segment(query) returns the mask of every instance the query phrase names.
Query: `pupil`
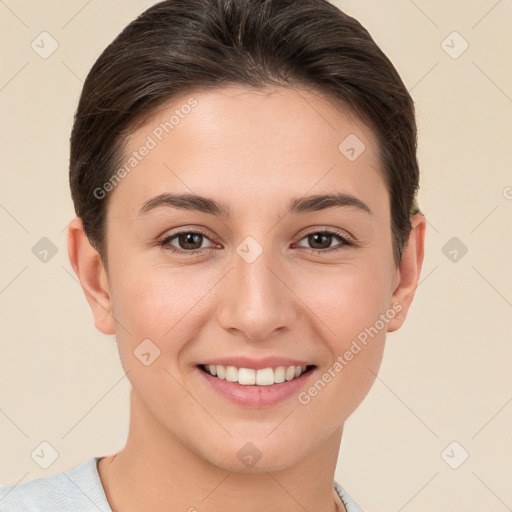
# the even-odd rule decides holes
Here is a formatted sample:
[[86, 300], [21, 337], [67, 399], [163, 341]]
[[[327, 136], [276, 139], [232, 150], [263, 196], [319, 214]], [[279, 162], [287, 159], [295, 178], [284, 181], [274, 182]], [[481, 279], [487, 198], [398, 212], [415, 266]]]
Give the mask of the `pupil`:
[[[201, 234], [189, 233], [187, 233], [183, 235], [182, 234], [181, 241], [184, 241], [184, 245], [193, 245], [193, 244], [198, 242], [202, 236]], [[184, 248], [188, 248], [190, 249], [192, 247], [181, 247]], [[181, 242], [180, 245], [182, 245]]]
[[322, 245], [322, 241], [324, 242], [323, 243], [327, 242], [327, 248], [330, 244], [330, 239], [332, 235], [325, 233], [317, 233], [310, 235], [310, 243], [312, 243], [312, 245], [318, 244]]

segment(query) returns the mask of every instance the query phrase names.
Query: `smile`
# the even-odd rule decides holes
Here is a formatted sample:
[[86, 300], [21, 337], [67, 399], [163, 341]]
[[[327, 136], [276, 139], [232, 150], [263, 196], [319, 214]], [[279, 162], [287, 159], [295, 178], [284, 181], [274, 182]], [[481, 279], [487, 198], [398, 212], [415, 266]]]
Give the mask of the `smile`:
[[219, 379], [247, 386], [253, 385], [260, 386], [269, 386], [282, 383], [286, 381], [291, 381], [299, 377], [314, 366], [287, 366], [269, 367], [256, 370], [249, 368], [239, 368], [234, 366], [212, 365], [200, 365], [200, 368], [205, 372]]

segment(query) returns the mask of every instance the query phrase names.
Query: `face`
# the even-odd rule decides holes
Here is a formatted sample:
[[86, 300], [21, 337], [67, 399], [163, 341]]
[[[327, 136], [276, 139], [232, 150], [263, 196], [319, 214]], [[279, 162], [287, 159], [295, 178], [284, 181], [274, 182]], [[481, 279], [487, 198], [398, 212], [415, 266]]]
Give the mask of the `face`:
[[[311, 91], [273, 88], [264, 91], [232, 86], [214, 91], [199, 92], [174, 99], [133, 134], [125, 148], [127, 167], [109, 197], [107, 226], [108, 283], [114, 325], [100, 324], [105, 332], [115, 328], [121, 360], [137, 398], [138, 414], [145, 414], [155, 426], [205, 460], [229, 470], [251, 470], [244, 461], [242, 448], [251, 455], [261, 453], [258, 470], [287, 467], [308, 455], [333, 436], [366, 395], [374, 381], [382, 356], [386, 332], [398, 310], [393, 293], [400, 277], [392, 256], [389, 197], [381, 176], [377, 143], [374, 133], [349, 112]], [[314, 196], [338, 194], [339, 201], [310, 199]], [[175, 197], [183, 194], [200, 196], [208, 199], [188, 201]], [[289, 381], [294, 374], [293, 365], [307, 371]], [[224, 380], [222, 367], [231, 366]]]

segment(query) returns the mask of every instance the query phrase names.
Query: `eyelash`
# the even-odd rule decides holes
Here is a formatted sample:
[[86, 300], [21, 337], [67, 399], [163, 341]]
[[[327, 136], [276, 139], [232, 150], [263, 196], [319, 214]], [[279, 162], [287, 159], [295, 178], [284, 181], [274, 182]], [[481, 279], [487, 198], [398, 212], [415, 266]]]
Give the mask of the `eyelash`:
[[[305, 247], [301, 247], [301, 249], [305, 250], [311, 254], [316, 255], [328, 252], [334, 252], [348, 248], [356, 245], [355, 242], [349, 239], [340, 232], [332, 229], [325, 229], [323, 230], [313, 231], [303, 236], [299, 241], [299, 242], [313, 234], [326, 234], [335, 236], [340, 241], [344, 243], [334, 248], [320, 249], [316, 249]], [[158, 243], [159, 245], [165, 249], [178, 254], [201, 255], [212, 248], [197, 249], [193, 250], [184, 250], [170, 245], [170, 242], [181, 235], [189, 233], [194, 234], [199, 234], [211, 241], [207, 233], [199, 229], [186, 231], [181, 231], [167, 237]]]

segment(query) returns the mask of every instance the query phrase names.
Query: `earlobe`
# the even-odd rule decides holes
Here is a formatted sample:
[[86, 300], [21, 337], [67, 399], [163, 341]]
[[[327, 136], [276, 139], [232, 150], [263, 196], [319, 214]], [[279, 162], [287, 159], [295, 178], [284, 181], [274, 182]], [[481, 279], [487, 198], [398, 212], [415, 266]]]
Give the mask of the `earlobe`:
[[91, 245], [84, 231], [81, 219], [77, 217], [69, 224], [68, 230], [67, 241], [69, 259], [74, 271], [78, 278], [92, 311], [96, 328], [105, 334], [115, 334], [115, 324], [112, 315], [112, 308], [109, 285], [107, 275], [100, 257], [97, 251]]
[[398, 271], [399, 281], [392, 295], [390, 306], [391, 307], [395, 304], [393, 309], [397, 310], [398, 303], [401, 307], [399, 313], [387, 324], [387, 332], [392, 332], [397, 330], [403, 325], [417, 288], [424, 257], [424, 244], [426, 224], [425, 217], [420, 212], [411, 217], [411, 222], [412, 228], [410, 232], [408, 242], [402, 255], [402, 259]]

